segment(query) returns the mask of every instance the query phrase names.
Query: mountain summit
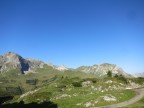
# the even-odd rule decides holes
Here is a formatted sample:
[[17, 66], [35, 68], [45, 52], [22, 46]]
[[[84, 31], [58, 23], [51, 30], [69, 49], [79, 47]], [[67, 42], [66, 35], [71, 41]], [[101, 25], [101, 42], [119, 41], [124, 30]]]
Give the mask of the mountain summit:
[[81, 66], [77, 68], [77, 70], [87, 73], [91, 73], [96, 75], [100, 77], [106, 75], [108, 71], [111, 71], [113, 75], [117, 75], [116, 74], [118, 75], [131, 76], [129, 75], [126, 73], [125, 73], [123, 69], [114, 64], [104, 63], [104, 64], [89, 66]]
[[[21, 72], [23, 74], [27, 72], [35, 72], [35, 70], [39, 68], [43, 68], [47, 65], [52, 67], [54, 69], [60, 71], [65, 71], [70, 69], [64, 66], [49, 65], [39, 60], [31, 59], [27, 59], [22, 57], [18, 54], [11, 52], [9, 52], [1, 56], [0, 57], [0, 72], [4, 72], [14, 69], [19, 69]], [[94, 74], [99, 77], [104, 76], [106, 75], [108, 71], [112, 71], [113, 76], [114, 75], [116, 74], [118, 75], [131, 76], [129, 75], [123, 71], [123, 69], [118, 67], [117, 65], [113, 64], [104, 63], [104, 64], [89, 66], [81, 66], [76, 69], [71, 69], [74, 70], [82, 72]]]
[[9, 52], [1, 56], [0, 57], [0, 72], [12, 70], [10, 69], [20, 69], [22, 73], [23, 73], [32, 69], [38, 68], [42, 68], [45, 63], [41, 61], [37, 60], [27, 59], [25, 59], [19, 55], [13, 52]]

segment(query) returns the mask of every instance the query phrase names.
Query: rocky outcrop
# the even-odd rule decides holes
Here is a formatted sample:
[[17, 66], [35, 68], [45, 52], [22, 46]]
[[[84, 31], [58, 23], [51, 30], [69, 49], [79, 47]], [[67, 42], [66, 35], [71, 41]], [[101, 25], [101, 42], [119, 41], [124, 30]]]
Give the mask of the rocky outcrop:
[[72, 96], [68, 94], [61, 94], [63, 95], [59, 95], [55, 97], [52, 99], [50, 100], [58, 100], [64, 98], [71, 98]]
[[64, 71], [69, 69], [65, 66], [63, 65], [61, 66], [54, 66], [54, 68], [60, 71]]
[[37, 60], [28, 59], [24, 59], [24, 58], [17, 54], [12, 52], [8, 52], [8, 53], [1, 56], [0, 57], [0, 72], [3, 72], [8, 71], [12, 69], [20, 69], [22, 73], [24, 73], [30, 70], [32, 70], [38, 68], [42, 68], [45, 63], [41, 61]]
[[109, 101], [117, 101], [116, 97], [110, 94], [108, 94], [102, 98], [104, 99], [102, 100]]
[[93, 107], [99, 102], [96, 100], [92, 100], [83, 104], [84, 107]]
[[92, 73], [97, 75], [98, 76], [102, 76], [106, 75], [108, 71], [112, 71], [113, 76], [114, 75], [116, 74], [120, 75], [121, 74], [125, 76], [130, 76], [124, 72], [123, 69], [118, 67], [117, 65], [113, 64], [104, 63], [104, 64], [89, 66], [82, 66], [77, 68], [76, 70], [77, 70], [87, 73]]
[[92, 85], [92, 82], [90, 81], [84, 81], [86, 82], [82, 82], [82, 87], [87, 87]]

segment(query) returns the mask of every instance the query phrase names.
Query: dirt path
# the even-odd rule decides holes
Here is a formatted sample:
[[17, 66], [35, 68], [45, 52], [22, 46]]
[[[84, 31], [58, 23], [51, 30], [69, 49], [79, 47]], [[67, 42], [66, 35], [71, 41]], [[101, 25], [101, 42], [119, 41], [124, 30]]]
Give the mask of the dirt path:
[[106, 106], [96, 107], [97, 108], [115, 108], [127, 106], [132, 104], [138, 101], [144, 97], [144, 88], [141, 88], [133, 90], [136, 91], [137, 95], [136, 93], [136, 96], [129, 100], [121, 103], [110, 105]]

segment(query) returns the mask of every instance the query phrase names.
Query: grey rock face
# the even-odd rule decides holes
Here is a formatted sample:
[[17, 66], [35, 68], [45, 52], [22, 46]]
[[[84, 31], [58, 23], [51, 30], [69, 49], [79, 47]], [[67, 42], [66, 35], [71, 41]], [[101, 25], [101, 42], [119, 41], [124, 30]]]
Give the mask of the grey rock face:
[[17, 54], [12, 52], [8, 52], [8, 53], [1, 56], [0, 57], [0, 72], [7, 71], [11, 69], [20, 69], [22, 72], [23, 74], [25, 71], [29, 71], [30, 69], [34, 69], [43, 67], [44, 63], [44, 62], [37, 60], [25, 59], [21, 57], [21, 56]]
[[116, 74], [120, 75], [121, 74], [125, 76], [127, 75], [122, 69], [117, 66], [118, 65], [105, 63], [104, 64], [89, 66], [82, 66], [77, 68], [77, 70], [87, 73], [91, 73], [96, 74], [99, 76], [102, 76], [106, 75], [109, 70], [112, 71], [112, 74]]
[[60, 71], [64, 71], [69, 69], [65, 66], [63, 65], [61, 66], [54, 66], [54, 68]]

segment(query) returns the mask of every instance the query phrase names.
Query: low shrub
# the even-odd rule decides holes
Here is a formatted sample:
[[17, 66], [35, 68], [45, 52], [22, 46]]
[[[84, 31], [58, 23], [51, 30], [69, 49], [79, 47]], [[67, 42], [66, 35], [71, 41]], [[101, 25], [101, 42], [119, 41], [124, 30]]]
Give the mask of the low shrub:
[[92, 81], [94, 83], [98, 82], [97, 81], [97, 79], [95, 78], [87, 78], [82, 81]]
[[74, 82], [71, 84], [75, 87], [82, 87], [82, 86], [81, 82]]

